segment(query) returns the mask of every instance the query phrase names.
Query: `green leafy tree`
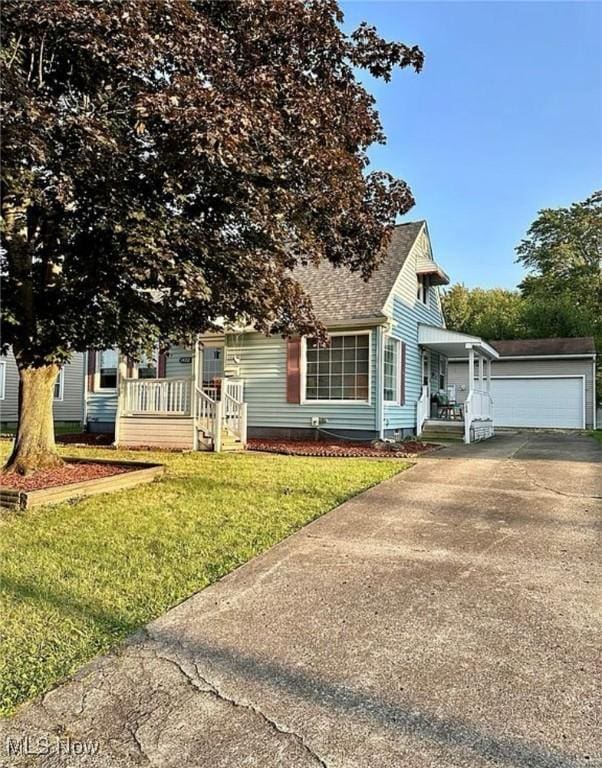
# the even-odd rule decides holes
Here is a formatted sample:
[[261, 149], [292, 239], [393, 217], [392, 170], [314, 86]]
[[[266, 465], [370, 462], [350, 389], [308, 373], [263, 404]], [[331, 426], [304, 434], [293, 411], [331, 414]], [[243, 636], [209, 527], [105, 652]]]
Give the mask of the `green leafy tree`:
[[480, 336], [486, 339], [506, 339], [519, 337], [522, 331], [521, 318], [522, 300], [519, 292], [500, 288], [488, 289], [475, 288], [471, 290], [462, 284], [456, 284], [443, 292], [442, 299], [443, 310], [447, 325], [450, 329]]
[[392, 223], [414, 203], [406, 183], [382, 172], [368, 172], [367, 148], [385, 140], [373, 99], [355, 76], [359, 68], [387, 81], [396, 67], [421, 70], [424, 58], [419, 48], [384, 40], [366, 23], [349, 35], [341, 30], [342, 14], [334, 0], [215, 1], [179, 0], [80, 2], [73, 0], [4, 1], [2, 8], [0, 71], [4, 87], [2, 119], [2, 343], [14, 349], [20, 375], [19, 427], [8, 470], [23, 472], [58, 463], [52, 425], [52, 389], [60, 367], [76, 351], [117, 346], [134, 356], [149, 339], [182, 340], [211, 328], [213, 318], [253, 323], [261, 331], [287, 334], [318, 331], [309, 300], [289, 275], [298, 262], [329, 260], [368, 276], [384, 254]]
[[[597, 191], [584, 201], [562, 208], [541, 210], [528, 231], [527, 236], [517, 248], [518, 260], [529, 271], [520, 286], [524, 299], [524, 322], [531, 337], [557, 336], [561, 337], [594, 336], [597, 350], [602, 350], [602, 191]], [[597, 387], [598, 401], [602, 399], [602, 365], [598, 362]]]
[[531, 335], [549, 335], [568, 336], [595, 335], [602, 342], [602, 191], [595, 193], [585, 201], [575, 203], [567, 208], [542, 209], [531, 226], [526, 237], [517, 248], [518, 260], [529, 272], [519, 287], [525, 299], [525, 319]]

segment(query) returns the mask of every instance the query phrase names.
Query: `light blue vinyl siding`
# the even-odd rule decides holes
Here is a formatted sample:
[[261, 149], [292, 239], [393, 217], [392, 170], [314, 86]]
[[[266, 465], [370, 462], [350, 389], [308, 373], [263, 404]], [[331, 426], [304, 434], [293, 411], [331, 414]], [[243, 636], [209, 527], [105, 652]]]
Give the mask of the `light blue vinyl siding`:
[[100, 392], [88, 392], [87, 397], [87, 418], [89, 423], [100, 423], [111, 424], [115, 422], [117, 407], [118, 394], [117, 391], [102, 391]]
[[[192, 361], [194, 354], [194, 350], [183, 348], [185, 347], [171, 347], [168, 352], [166, 360], [165, 374], [167, 378], [191, 378], [193, 370]], [[186, 361], [190, 358], [190, 363]]]
[[328, 420], [320, 425], [327, 430], [357, 430], [374, 432], [376, 428], [376, 332], [371, 329], [371, 404], [339, 404], [335, 402], [324, 404], [287, 404], [286, 390], [287, 382], [287, 341], [279, 337], [266, 337], [256, 333], [227, 337], [226, 365], [235, 357], [239, 358], [240, 377], [244, 380], [244, 398], [248, 405], [248, 427], [287, 428], [311, 428], [311, 416], [317, 416]]
[[[436, 288], [429, 288], [428, 305], [417, 300], [412, 306], [402, 298], [401, 291], [397, 291], [390, 306], [391, 317], [393, 324], [390, 335], [406, 342], [405, 397], [405, 405], [385, 404], [384, 411], [384, 430], [391, 430], [416, 427], [416, 404], [421, 392], [422, 382], [422, 366], [421, 351], [418, 345], [418, 323], [442, 326], [443, 322]], [[433, 385], [439, 374], [439, 362], [437, 356], [431, 355], [431, 381]], [[409, 273], [408, 278], [415, 281], [415, 274]]]

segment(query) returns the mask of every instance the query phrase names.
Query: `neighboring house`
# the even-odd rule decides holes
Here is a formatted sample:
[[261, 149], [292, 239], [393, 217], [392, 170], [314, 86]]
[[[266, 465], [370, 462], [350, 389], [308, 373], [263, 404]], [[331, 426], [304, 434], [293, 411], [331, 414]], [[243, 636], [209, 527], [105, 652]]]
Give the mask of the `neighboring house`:
[[[560, 428], [582, 429], [596, 427], [596, 353], [593, 337], [579, 338], [559, 338], [493, 341], [489, 343], [498, 351], [500, 358], [492, 366], [492, 395], [495, 403], [494, 414], [496, 426], [505, 427]], [[449, 360], [449, 384], [455, 386], [457, 399], [462, 402], [468, 390], [468, 367], [465, 360]]]
[[[56, 428], [63, 431], [71, 429], [75, 432], [80, 431], [85, 427], [84, 355], [76, 354], [69, 365], [64, 366], [61, 370], [55, 386], [54, 393], [53, 411]], [[14, 355], [9, 348], [8, 355], [0, 357], [0, 420], [2, 429], [14, 429], [17, 423], [19, 375]]]

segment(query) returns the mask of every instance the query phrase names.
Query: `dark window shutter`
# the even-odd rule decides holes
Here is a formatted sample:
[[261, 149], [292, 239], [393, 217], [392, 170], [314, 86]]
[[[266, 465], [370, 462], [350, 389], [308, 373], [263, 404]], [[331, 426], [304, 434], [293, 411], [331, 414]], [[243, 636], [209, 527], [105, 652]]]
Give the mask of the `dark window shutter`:
[[97, 354], [96, 350], [90, 349], [88, 351], [87, 383], [87, 388], [89, 392], [94, 392], [95, 388], [95, 382], [96, 364]]
[[165, 378], [166, 374], [166, 355], [165, 351], [160, 351], [158, 355], [157, 372], [157, 378]]
[[301, 347], [301, 339], [298, 337], [287, 339], [287, 403], [299, 404], [301, 400], [301, 382], [300, 369]]
[[135, 364], [132, 358], [128, 356], [126, 360], [126, 378], [132, 378], [133, 373], [135, 365]]
[[406, 385], [406, 343], [401, 340], [400, 347], [400, 391], [399, 395], [400, 399], [400, 405], [405, 405]]

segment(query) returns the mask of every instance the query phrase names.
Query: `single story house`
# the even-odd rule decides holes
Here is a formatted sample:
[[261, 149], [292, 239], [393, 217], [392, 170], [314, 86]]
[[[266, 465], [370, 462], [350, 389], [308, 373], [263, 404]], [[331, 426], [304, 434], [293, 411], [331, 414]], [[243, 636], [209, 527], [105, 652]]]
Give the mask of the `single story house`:
[[[491, 393], [494, 401], [494, 420], [496, 427], [590, 429], [596, 427], [596, 352], [593, 337], [577, 338], [554, 338], [494, 341], [489, 344], [499, 352], [499, 358], [492, 363]], [[456, 399], [461, 403], [469, 392], [469, 373], [467, 360], [450, 359], [448, 365], [448, 383], [455, 391]]]

